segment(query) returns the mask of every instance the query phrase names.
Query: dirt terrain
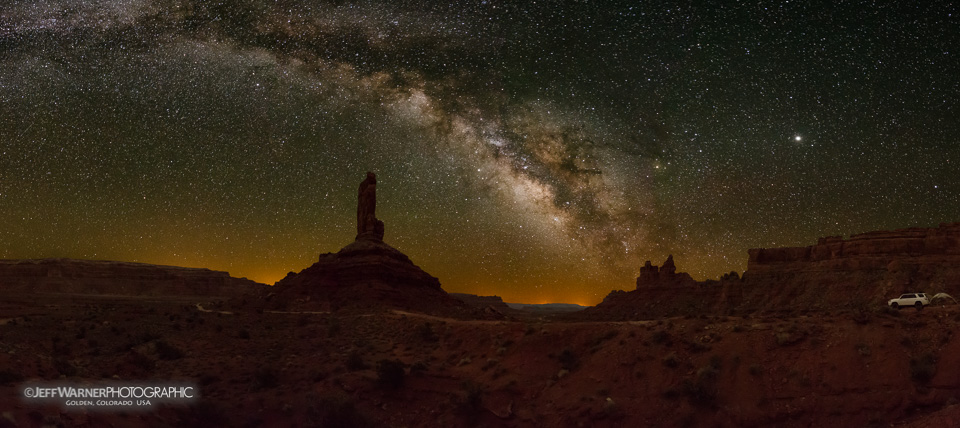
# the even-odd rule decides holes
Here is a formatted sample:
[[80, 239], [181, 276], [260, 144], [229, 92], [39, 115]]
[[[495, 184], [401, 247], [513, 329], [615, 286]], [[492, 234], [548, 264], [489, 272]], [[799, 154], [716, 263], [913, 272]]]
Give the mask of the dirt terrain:
[[[953, 337], [960, 320], [957, 305], [900, 311], [880, 310], [737, 317], [677, 317], [651, 321], [595, 322], [458, 320], [403, 311], [311, 313], [247, 311], [216, 301], [128, 296], [0, 295], [0, 427], [59, 426], [428, 426], [625, 426], [747, 427], [752, 426], [946, 426], [959, 424], [960, 339]], [[79, 382], [95, 380], [188, 381], [198, 384], [202, 398], [190, 406], [165, 405], [144, 413], [80, 412], [24, 403], [19, 385], [32, 380]]]

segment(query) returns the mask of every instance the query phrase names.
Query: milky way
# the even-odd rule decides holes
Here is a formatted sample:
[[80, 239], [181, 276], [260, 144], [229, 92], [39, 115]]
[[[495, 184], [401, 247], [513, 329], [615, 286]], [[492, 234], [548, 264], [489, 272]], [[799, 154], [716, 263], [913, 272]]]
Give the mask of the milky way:
[[419, 2], [115, 0], [15, 0], [0, 8], [0, 258], [76, 257], [207, 267], [270, 283], [353, 240], [356, 187], [368, 170], [378, 172], [378, 216], [386, 222], [386, 242], [398, 247], [451, 291], [502, 295], [506, 300], [598, 302], [610, 289], [630, 289], [641, 264], [673, 254], [680, 269], [702, 279], [745, 268], [747, 248], [813, 244], [817, 237], [960, 221], [960, 110], [960, 15], [951, 2], [885, 6], [868, 3], [763, 2], [712, 8], [662, 2], [465, 2], [427, 6]]

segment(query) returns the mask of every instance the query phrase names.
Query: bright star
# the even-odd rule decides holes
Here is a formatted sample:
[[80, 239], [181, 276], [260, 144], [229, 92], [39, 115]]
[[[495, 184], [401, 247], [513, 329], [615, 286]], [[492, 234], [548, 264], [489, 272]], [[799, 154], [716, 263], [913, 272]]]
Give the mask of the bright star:
[[798, 135], [797, 135], [794, 137], [795, 141], [800, 142], [802, 139], [802, 137]]

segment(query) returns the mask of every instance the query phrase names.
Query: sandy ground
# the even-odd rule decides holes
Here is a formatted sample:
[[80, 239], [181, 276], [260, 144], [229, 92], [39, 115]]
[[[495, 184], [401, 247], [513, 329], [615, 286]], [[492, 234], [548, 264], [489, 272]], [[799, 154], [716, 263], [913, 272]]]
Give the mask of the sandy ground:
[[[956, 426], [960, 393], [960, 340], [954, 337], [960, 318], [956, 305], [915, 310], [730, 317], [689, 317], [635, 322], [461, 321], [405, 311], [374, 313], [293, 313], [249, 312], [214, 301], [43, 296], [4, 296], [0, 304], [0, 426], [172, 426], [195, 425], [272, 426], [544, 426], [548, 427], [631, 426], [745, 427], [754, 426]], [[103, 412], [67, 410], [55, 405], [40, 406], [22, 401], [22, 384], [38, 381], [83, 382], [95, 380], [196, 382], [203, 398], [187, 406], [162, 405], [145, 412]]]

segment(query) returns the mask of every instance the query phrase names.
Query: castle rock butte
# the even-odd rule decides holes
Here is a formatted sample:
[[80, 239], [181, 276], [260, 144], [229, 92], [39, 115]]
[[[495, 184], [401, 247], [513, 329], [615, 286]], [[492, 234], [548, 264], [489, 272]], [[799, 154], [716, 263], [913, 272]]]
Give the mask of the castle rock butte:
[[291, 311], [306, 310], [337, 310], [343, 308], [384, 308], [407, 309], [423, 312], [457, 316], [467, 308], [465, 304], [447, 294], [441, 287], [439, 280], [415, 265], [408, 256], [384, 242], [384, 223], [376, 217], [376, 175], [370, 171], [359, 186], [357, 214], [357, 235], [355, 240], [337, 252], [322, 254], [317, 262], [298, 273], [292, 272], [275, 284], [275, 288], [269, 297], [268, 308]]

